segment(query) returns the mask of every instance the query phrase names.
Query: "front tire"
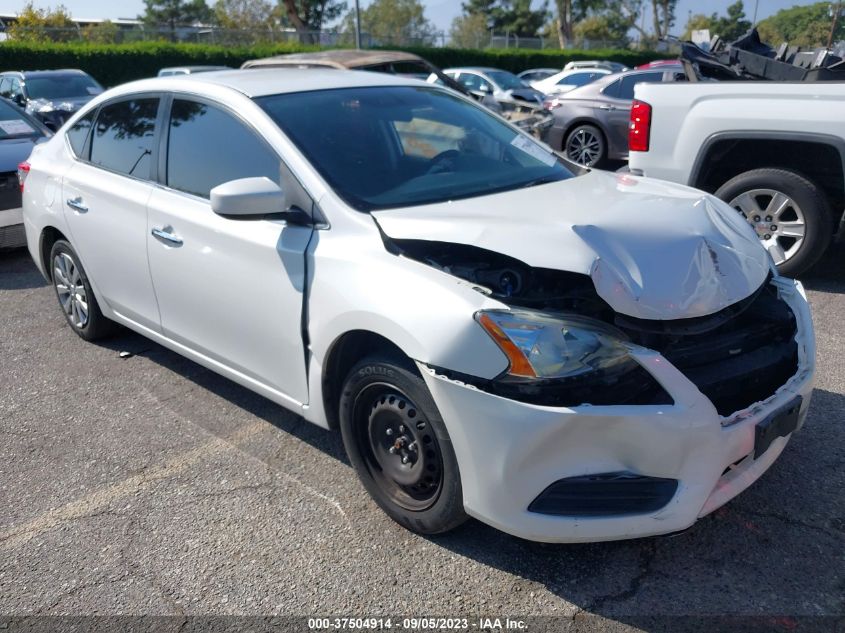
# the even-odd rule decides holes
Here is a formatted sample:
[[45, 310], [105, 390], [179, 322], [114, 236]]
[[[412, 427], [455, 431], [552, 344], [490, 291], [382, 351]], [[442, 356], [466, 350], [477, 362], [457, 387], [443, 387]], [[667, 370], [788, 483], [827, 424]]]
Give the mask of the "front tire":
[[352, 368], [344, 383], [340, 403], [340, 427], [347, 454], [361, 482], [378, 505], [394, 520], [408, 529], [421, 534], [439, 534], [455, 528], [467, 519], [463, 509], [462, 489], [457, 462], [447, 430], [424, 382], [409, 361], [388, 355], [365, 358]]
[[719, 188], [715, 195], [729, 204], [744, 216], [772, 256], [780, 273], [789, 276], [796, 276], [806, 271], [821, 258], [831, 239], [833, 226], [828, 203], [819, 186], [792, 170], [767, 168], [748, 171], [733, 178]]
[[77, 254], [68, 241], [58, 239], [52, 247], [49, 258], [50, 266], [50, 274], [59, 304], [68, 324], [74, 332], [85, 340], [92, 341], [111, 335], [116, 329], [116, 324], [103, 316], [93, 292], [90, 282]]

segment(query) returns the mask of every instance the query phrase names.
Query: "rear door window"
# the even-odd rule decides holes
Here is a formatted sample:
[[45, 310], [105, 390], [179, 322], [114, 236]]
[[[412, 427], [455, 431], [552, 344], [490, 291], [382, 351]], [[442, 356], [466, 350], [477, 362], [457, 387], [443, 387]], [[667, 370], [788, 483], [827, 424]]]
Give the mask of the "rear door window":
[[79, 158], [87, 159], [87, 142], [90, 130], [91, 130], [96, 112], [96, 108], [77, 121], [67, 132], [67, 138], [74, 154]]
[[95, 124], [91, 142], [90, 163], [123, 174], [148, 180], [151, 175], [152, 155], [156, 117], [159, 103], [159, 98], [136, 98], [106, 105], [101, 108]]
[[624, 76], [620, 80], [619, 91], [616, 97], [622, 99], [629, 100], [633, 100], [634, 96], [634, 86], [640, 83], [657, 83], [662, 82], [663, 76], [663, 72], [654, 72], [650, 73], [640, 73]]
[[171, 188], [209, 199], [210, 190], [220, 184], [241, 178], [265, 176], [280, 185], [281, 159], [249, 128], [234, 116], [220, 108], [200, 102], [184, 99], [175, 99], [170, 112], [167, 158], [167, 184]]

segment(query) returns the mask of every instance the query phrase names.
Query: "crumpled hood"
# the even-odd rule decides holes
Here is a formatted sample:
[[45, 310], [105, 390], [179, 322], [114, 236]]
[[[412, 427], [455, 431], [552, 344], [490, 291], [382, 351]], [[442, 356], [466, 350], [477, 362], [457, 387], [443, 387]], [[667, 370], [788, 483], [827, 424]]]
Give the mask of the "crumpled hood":
[[437, 241], [470, 245], [505, 254], [533, 267], [562, 270], [591, 276], [598, 294], [616, 311], [636, 318], [666, 320], [707, 316], [747, 297], [762, 284], [770, 270], [768, 256], [754, 233], [738, 213], [716, 198], [691, 188], [628, 175], [594, 171], [586, 175], [564, 181], [482, 197], [410, 208], [372, 212], [383, 232], [391, 238]]

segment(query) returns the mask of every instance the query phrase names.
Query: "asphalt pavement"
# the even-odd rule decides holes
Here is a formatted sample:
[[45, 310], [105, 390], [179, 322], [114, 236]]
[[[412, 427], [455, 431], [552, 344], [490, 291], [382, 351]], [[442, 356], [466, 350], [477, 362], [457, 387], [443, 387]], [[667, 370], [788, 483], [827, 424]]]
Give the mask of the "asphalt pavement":
[[545, 545], [519, 540], [472, 520], [449, 535], [429, 539], [411, 534], [387, 518], [367, 496], [346, 459], [339, 435], [320, 429], [247, 390], [129, 331], [102, 344], [88, 344], [73, 334], [60, 313], [55, 297], [23, 250], [0, 253], [0, 614], [258, 615], [557, 616], [596, 623], [601, 629], [641, 630], [644, 616], [766, 616], [783, 631], [802, 618], [845, 615], [845, 247], [832, 250], [806, 279], [819, 341], [817, 381], [809, 418], [771, 470], [738, 498], [678, 536], [599, 544]]

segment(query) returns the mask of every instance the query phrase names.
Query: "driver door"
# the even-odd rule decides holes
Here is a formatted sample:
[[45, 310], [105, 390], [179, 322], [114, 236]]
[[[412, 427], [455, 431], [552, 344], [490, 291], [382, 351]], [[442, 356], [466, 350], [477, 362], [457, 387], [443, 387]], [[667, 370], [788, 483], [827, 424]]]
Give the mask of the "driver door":
[[[282, 177], [288, 173], [279, 156], [251, 127], [236, 114], [212, 102], [176, 96], [166, 116], [166, 163], [158, 177], [164, 184], [154, 188], [148, 204], [147, 245], [151, 275], [159, 304], [163, 334], [201, 356], [204, 363], [276, 400], [300, 405], [308, 401], [303, 334], [303, 292], [305, 280], [305, 253], [313, 231], [311, 227], [289, 226], [282, 220], [222, 217], [211, 211], [209, 190], [224, 182], [247, 177], [266, 176], [283, 187], [293, 201], [292, 178]], [[297, 203], [310, 213], [310, 198]]]

